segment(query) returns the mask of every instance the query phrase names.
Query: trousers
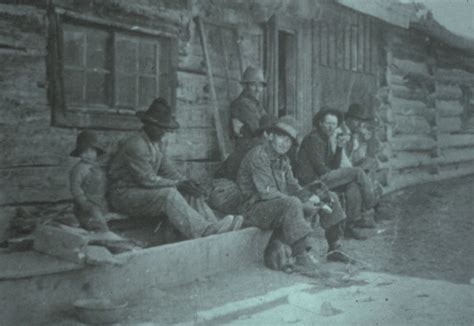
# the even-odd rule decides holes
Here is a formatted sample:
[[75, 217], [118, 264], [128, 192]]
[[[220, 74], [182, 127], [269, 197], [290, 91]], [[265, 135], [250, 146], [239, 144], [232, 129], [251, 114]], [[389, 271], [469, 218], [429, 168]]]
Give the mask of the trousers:
[[162, 188], [153, 188], [149, 189], [143, 188], [123, 188], [111, 190], [109, 194], [109, 201], [111, 206], [114, 211], [127, 215], [132, 218], [148, 218], [153, 217], [159, 218], [162, 214], [166, 215], [170, 223], [183, 235], [187, 238], [200, 238], [204, 232], [214, 222], [208, 220], [189, 205], [185, 198], [180, 193], [175, 187], [164, 187]]
[[341, 168], [333, 170], [321, 176], [321, 180], [332, 190], [337, 192], [342, 191], [346, 195], [346, 199], [347, 209], [346, 207], [348, 221], [354, 221], [360, 218], [361, 214], [361, 211], [371, 209], [375, 203], [375, 196], [372, 189], [369, 177], [367, 175], [361, 168], [355, 167], [348, 167], [346, 168]]

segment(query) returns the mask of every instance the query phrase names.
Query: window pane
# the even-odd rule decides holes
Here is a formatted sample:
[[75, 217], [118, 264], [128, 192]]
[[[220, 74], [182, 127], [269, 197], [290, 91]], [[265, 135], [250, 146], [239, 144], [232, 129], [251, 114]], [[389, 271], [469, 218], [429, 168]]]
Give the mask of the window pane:
[[156, 64], [157, 60], [155, 50], [156, 46], [154, 43], [146, 42], [140, 42], [139, 49], [139, 71], [140, 75], [155, 75], [157, 70]]
[[84, 104], [83, 94], [83, 90], [85, 85], [84, 76], [84, 72], [80, 71], [71, 70], [66, 68], [64, 71], [64, 86], [66, 101], [69, 104]]
[[85, 38], [85, 34], [80, 31], [76, 31], [65, 29], [64, 32], [64, 50], [63, 48], [64, 56], [64, 64], [71, 66], [77, 66], [81, 67], [84, 66], [84, 56]]
[[91, 104], [96, 104], [107, 105], [108, 103], [107, 99], [108, 91], [108, 84], [109, 74], [97, 72], [88, 72], [87, 75], [86, 98], [86, 101]]
[[153, 100], [156, 96], [156, 82], [155, 78], [151, 77], [140, 77], [139, 82], [139, 106], [140, 108], [148, 106]]
[[108, 32], [97, 30], [92, 30], [87, 32], [87, 61], [86, 66], [89, 68], [106, 69], [107, 45], [109, 34]]
[[136, 80], [136, 76], [131, 76], [121, 75], [117, 74], [116, 79], [117, 105], [129, 108], [135, 108], [136, 102], [137, 89]]
[[135, 41], [128, 39], [120, 38], [116, 40], [115, 47], [115, 62], [117, 71], [125, 73], [132, 74], [137, 73], [137, 45]]

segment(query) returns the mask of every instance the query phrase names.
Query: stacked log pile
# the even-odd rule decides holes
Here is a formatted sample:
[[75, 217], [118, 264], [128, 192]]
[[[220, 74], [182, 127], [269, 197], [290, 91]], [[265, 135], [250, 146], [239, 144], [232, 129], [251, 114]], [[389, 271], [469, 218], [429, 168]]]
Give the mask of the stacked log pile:
[[386, 79], [389, 91], [388, 99], [379, 110], [381, 116], [385, 117], [384, 122], [393, 131], [390, 141], [385, 145], [390, 147], [392, 155], [385, 166], [392, 170], [391, 179], [387, 186], [388, 191], [402, 188], [411, 185], [474, 173], [474, 138], [472, 134], [464, 133], [462, 118], [465, 114], [462, 86], [473, 75], [463, 70], [455, 69], [446, 70], [440, 63], [436, 52], [427, 50], [427, 38], [399, 31], [390, 35], [386, 49], [387, 61]]

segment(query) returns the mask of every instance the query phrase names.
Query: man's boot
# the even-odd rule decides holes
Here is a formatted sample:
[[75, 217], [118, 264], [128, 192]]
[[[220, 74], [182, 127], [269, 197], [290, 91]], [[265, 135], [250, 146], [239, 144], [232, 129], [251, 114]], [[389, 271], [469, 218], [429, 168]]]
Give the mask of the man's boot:
[[375, 219], [374, 221], [374, 216], [375, 212], [373, 208], [362, 213], [362, 217], [357, 221], [355, 223], [357, 227], [364, 228], [375, 228], [376, 226]]
[[333, 226], [332, 226], [325, 231], [325, 236], [328, 243], [328, 252], [326, 256], [327, 260], [329, 261], [347, 263], [351, 262], [351, 259], [342, 251], [342, 247], [339, 240], [343, 233], [343, 223], [339, 223]]
[[321, 267], [318, 260], [312, 255], [310, 251], [315, 248], [315, 241], [310, 236], [306, 236], [292, 244], [292, 250], [295, 260], [295, 262], [293, 270], [303, 275], [311, 277], [320, 277], [327, 276], [327, 273], [323, 273], [321, 270]]
[[231, 215], [228, 215], [214, 224], [212, 224], [208, 227], [206, 229], [201, 236], [204, 237], [216, 234], [219, 234], [227, 232], [239, 230], [241, 226], [243, 221], [243, 217], [239, 215], [235, 216]]
[[345, 238], [351, 238], [357, 240], [366, 240], [368, 237], [364, 234], [355, 228], [353, 223], [348, 223], [345, 225], [344, 234]]

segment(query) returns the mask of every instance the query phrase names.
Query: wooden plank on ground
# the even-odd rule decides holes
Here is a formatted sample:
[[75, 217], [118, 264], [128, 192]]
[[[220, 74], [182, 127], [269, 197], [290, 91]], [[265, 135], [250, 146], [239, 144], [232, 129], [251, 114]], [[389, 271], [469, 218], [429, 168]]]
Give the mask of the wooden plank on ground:
[[393, 175], [391, 184], [385, 188], [385, 192], [388, 193], [402, 189], [406, 187], [429, 182], [441, 181], [442, 180], [469, 175], [474, 173], [474, 160], [469, 162], [462, 163], [456, 164], [452, 164], [445, 166], [440, 167], [438, 174], [434, 174], [430, 173], [427, 169], [416, 170], [408, 173], [396, 174]]

